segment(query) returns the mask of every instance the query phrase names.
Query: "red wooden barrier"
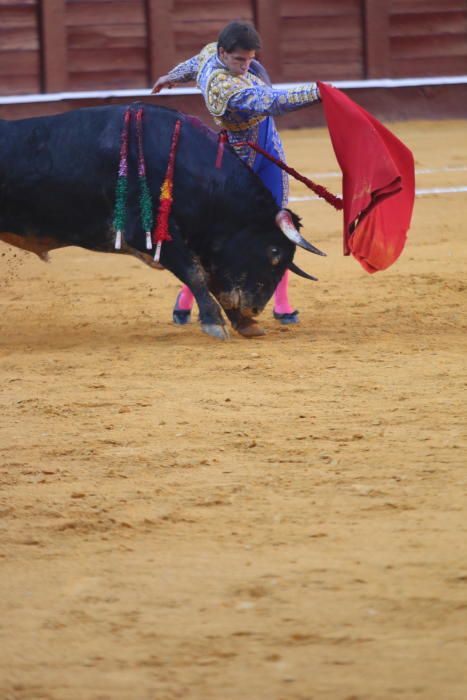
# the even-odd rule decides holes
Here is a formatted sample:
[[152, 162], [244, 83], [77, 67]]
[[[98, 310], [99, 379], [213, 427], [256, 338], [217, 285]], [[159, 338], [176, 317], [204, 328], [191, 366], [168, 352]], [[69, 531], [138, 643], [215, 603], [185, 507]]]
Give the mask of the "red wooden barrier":
[[462, 0], [295, 0], [219, 0], [0, 0], [0, 94], [92, 90], [115, 88], [149, 88], [158, 76], [183, 59], [193, 55], [206, 43], [215, 39], [220, 29], [231, 19], [244, 19], [256, 23], [263, 40], [261, 58], [275, 81], [339, 80], [405, 76], [458, 75], [467, 73], [467, 3]]

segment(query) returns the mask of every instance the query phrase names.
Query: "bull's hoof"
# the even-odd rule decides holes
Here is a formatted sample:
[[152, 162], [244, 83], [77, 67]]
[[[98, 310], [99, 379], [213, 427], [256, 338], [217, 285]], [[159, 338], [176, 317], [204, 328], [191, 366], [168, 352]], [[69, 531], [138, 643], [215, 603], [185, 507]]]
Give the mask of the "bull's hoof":
[[202, 323], [201, 326], [202, 331], [211, 336], [218, 339], [223, 340], [229, 340], [229, 334], [225, 326], [217, 324]]
[[246, 338], [251, 338], [265, 336], [266, 332], [257, 322], [251, 322], [253, 323], [236, 328], [237, 332]]

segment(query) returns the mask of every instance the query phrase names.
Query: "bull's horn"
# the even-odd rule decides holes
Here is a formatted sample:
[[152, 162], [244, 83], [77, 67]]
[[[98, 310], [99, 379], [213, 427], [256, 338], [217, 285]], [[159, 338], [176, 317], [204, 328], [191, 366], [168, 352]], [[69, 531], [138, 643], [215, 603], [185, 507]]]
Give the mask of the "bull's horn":
[[289, 265], [288, 269], [298, 275], [306, 279], [308, 279], [314, 281], [318, 281], [318, 278], [315, 277], [311, 275], [300, 269], [295, 263], [291, 262]]
[[294, 225], [289, 212], [285, 210], [281, 210], [276, 217], [276, 223], [287, 238], [297, 245], [308, 251], [325, 257], [326, 254], [314, 246], [304, 239]]

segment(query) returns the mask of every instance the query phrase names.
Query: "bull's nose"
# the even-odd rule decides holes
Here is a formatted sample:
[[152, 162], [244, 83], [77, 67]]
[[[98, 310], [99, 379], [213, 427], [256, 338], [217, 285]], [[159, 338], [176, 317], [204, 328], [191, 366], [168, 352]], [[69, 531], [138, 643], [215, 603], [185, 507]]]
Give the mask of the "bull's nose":
[[259, 314], [259, 310], [258, 307], [252, 307], [252, 311], [253, 315], [257, 315]]

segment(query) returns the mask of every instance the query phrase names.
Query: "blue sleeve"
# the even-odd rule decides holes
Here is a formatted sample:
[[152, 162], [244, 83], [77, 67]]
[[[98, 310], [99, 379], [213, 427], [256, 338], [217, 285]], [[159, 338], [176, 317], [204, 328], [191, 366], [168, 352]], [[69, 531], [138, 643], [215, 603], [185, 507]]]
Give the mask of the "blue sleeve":
[[249, 115], [268, 116], [275, 116], [287, 113], [304, 107], [320, 101], [319, 91], [315, 83], [310, 83], [305, 85], [287, 89], [276, 89], [265, 86], [255, 86], [250, 88], [246, 88], [234, 94], [228, 101], [228, 108], [229, 112], [237, 112], [248, 113]]
[[197, 55], [177, 65], [168, 73], [168, 77], [174, 82], [178, 82], [182, 83], [196, 80], [199, 64], [199, 56]]

